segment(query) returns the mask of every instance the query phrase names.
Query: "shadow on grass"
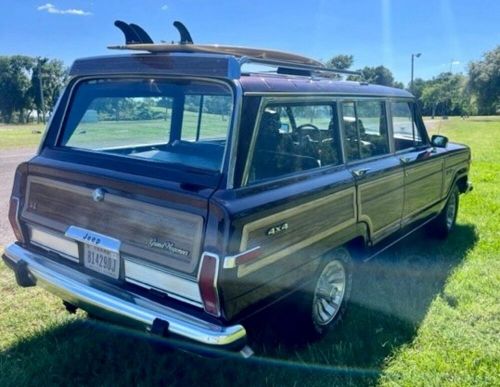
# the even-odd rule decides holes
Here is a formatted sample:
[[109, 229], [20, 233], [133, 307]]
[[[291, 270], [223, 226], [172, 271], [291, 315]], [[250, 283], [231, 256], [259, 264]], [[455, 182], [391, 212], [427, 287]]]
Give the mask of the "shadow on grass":
[[249, 321], [250, 343], [257, 355], [247, 361], [235, 356], [213, 359], [204, 358], [159, 346], [135, 333], [90, 321], [78, 321], [56, 326], [17, 344], [0, 355], [0, 385], [57, 385], [68, 384], [117, 385], [197, 385], [201, 383], [215, 385], [304, 385], [312, 386], [329, 385], [364, 385], [376, 383], [385, 361], [396, 349], [412, 341], [433, 299], [439, 294], [452, 305], [454, 300], [442, 290], [451, 272], [458, 266], [477, 241], [476, 229], [469, 225], [459, 225], [448, 240], [443, 242], [429, 239], [420, 233], [406, 240], [372, 261], [360, 266], [354, 281], [350, 307], [341, 324], [321, 341], [308, 345], [294, 323], [295, 319], [288, 300]]
[[294, 317], [290, 310], [291, 300], [274, 308], [272, 316], [267, 314], [266, 321], [257, 320], [249, 328], [253, 335], [253, 345], [257, 353], [264, 353], [267, 357], [299, 360], [307, 364], [323, 364], [335, 369], [351, 370], [359, 384], [366, 384], [377, 380], [386, 359], [399, 347], [412, 342], [422, 321], [425, 317], [431, 303], [438, 295], [442, 297], [451, 305], [455, 302], [451, 296], [444, 293], [443, 289], [450, 274], [462, 261], [478, 240], [475, 228], [470, 225], [458, 225], [446, 241], [440, 241], [427, 237], [423, 231], [415, 234], [367, 263], [359, 265], [356, 269], [349, 308], [341, 323], [319, 342], [307, 343], [300, 330], [294, 323]]

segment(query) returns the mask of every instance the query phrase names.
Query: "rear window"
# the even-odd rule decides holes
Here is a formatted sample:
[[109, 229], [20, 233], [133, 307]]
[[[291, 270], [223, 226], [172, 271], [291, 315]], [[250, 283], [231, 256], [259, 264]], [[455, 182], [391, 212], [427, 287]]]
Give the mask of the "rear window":
[[201, 169], [220, 170], [233, 110], [233, 98], [230, 88], [223, 84], [193, 80], [143, 79], [109, 79], [85, 81], [79, 84], [73, 97], [70, 108], [58, 146], [150, 160], [156, 162], [173, 163]]

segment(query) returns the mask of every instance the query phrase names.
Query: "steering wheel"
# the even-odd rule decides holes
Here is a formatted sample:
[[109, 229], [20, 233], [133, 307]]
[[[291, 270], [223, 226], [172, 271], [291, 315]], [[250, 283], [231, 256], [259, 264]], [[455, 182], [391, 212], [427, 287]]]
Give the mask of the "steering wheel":
[[307, 139], [310, 142], [318, 142], [321, 140], [321, 136], [320, 129], [316, 126], [312, 124], [308, 123], [298, 126], [296, 129], [297, 135], [298, 133], [299, 140], [302, 144], [302, 142]]

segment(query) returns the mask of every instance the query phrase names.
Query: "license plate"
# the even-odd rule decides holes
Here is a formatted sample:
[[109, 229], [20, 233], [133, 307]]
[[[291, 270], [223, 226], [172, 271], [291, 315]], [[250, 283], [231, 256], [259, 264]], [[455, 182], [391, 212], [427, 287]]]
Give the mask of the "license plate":
[[119, 278], [120, 266], [120, 262], [119, 253], [100, 247], [93, 245], [88, 244], [84, 244], [84, 266], [89, 269], [93, 270], [107, 276], [117, 279]]

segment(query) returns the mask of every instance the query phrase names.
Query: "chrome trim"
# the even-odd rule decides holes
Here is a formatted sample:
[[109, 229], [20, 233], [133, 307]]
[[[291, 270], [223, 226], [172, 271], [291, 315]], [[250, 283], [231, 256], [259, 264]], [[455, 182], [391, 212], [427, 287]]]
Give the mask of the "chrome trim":
[[36, 284], [41, 286], [62, 299], [78, 307], [108, 319], [150, 331], [156, 318], [168, 322], [168, 332], [200, 343], [218, 347], [233, 344], [244, 340], [246, 336], [245, 328], [241, 325], [224, 326], [203, 320], [165, 305], [160, 304], [141, 296], [124, 290], [110, 283], [100, 280], [48, 259], [42, 255], [33, 253], [13, 243], [5, 249], [4, 258], [17, 265], [22, 263], [30, 275], [36, 280]]
[[[336, 92], [326, 91], [324, 92], [245, 92], [243, 96], [251, 96], [274, 97], [285, 97], [289, 96], [293, 97], [304, 96], [319, 96], [324, 98], [329, 96], [336, 97], [344, 97], [342, 96], [350, 97], [355, 96], [360, 98], [358, 99], [382, 98], [401, 99], [403, 100], [414, 101], [414, 97], [395, 96], [388, 94], [369, 94], [341, 92]], [[324, 80], [324, 77], [318, 80]], [[331, 81], [334, 82], [339, 82], [337, 81]]]
[[79, 262], [79, 255], [78, 244], [73, 240], [67, 238], [56, 232], [37, 226], [29, 225], [28, 228], [30, 236], [30, 243], [47, 250], [56, 252], [63, 257], [75, 262]]
[[241, 116], [243, 100], [243, 91], [240, 82], [235, 80], [233, 83], [235, 87], [236, 92], [233, 96], [233, 117], [231, 125], [228, 132], [228, 136], [231, 138], [230, 145], [227, 138], [227, 143], [225, 148], [224, 161], [229, 149], [229, 156], [226, 189], [230, 189], [234, 188], [234, 178], [236, 166], [237, 151], [240, 129]]
[[[70, 85], [63, 112], [59, 125], [53, 146], [57, 148], [69, 148], [58, 145], [62, 136], [63, 128], [67, 118], [70, 102], [73, 98], [77, 85], [85, 81], [91, 80], [108, 79], [147, 79], [151, 78], [151, 74], [143, 73], [122, 73], [124, 74], [115, 75], [97, 74], [90, 76], [84, 76], [80, 78], [75, 76], [67, 83]], [[230, 90], [233, 101], [233, 114], [235, 107], [235, 96], [231, 82], [215, 78], [191, 76], [175, 75], [163, 76], [154, 74], [154, 79], [164, 79], [169, 80], [185, 79], [217, 83], [225, 86]], [[224, 161], [226, 155], [230, 131], [230, 129], [233, 123], [229, 123], [226, 135], [226, 144], [223, 157], [218, 172], [223, 173]], [[79, 151], [92, 153], [94, 151], [78, 148], [74, 148]], [[113, 155], [119, 157], [127, 157], [129, 156]], [[234, 119], [234, 113], [231, 118]], [[56, 111], [55, 109], [53, 115], [54, 115]]]
[[168, 273], [159, 267], [148, 264], [142, 261], [136, 260], [129, 257], [124, 257], [124, 266], [125, 280], [129, 282], [145, 288], [158, 290], [164, 292], [170, 296], [202, 308], [202, 302], [198, 285], [195, 281], [190, 281]]
[[249, 174], [250, 172], [250, 167], [253, 160], [253, 154], [255, 149], [255, 145], [259, 129], [262, 114], [266, 105], [270, 100], [262, 98], [260, 102], [259, 108], [256, 117], [253, 130], [248, 152], [247, 155], [245, 166], [242, 177], [241, 183], [241, 187], [244, 187], [248, 185]]
[[66, 237], [85, 244], [89, 244], [101, 247], [104, 249], [112, 251], [116, 253], [120, 253], [120, 249], [121, 243], [118, 239], [112, 238], [102, 234], [86, 229], [74, 226], [70, 226], [67, 230], [64, 235]]
[[260, 249], [262, 247], [258, 246], [251, 249], [247, 250], [235, 255], [225, 257], [223, 263], [223, 268], [226, 269], [230, 269], [238, 267], [237, 263], [237, 259], [242, 256], [252, 252]]
[[389, 144], [389, 150], [390, 154], [394, 154], [396, 150], [395, 149], [394, 127], [393, 126], [392, 103], [391, 99], [387, 99], [385, 100], [384, 101], [386, 117], [387, 131], [387, 132]]

